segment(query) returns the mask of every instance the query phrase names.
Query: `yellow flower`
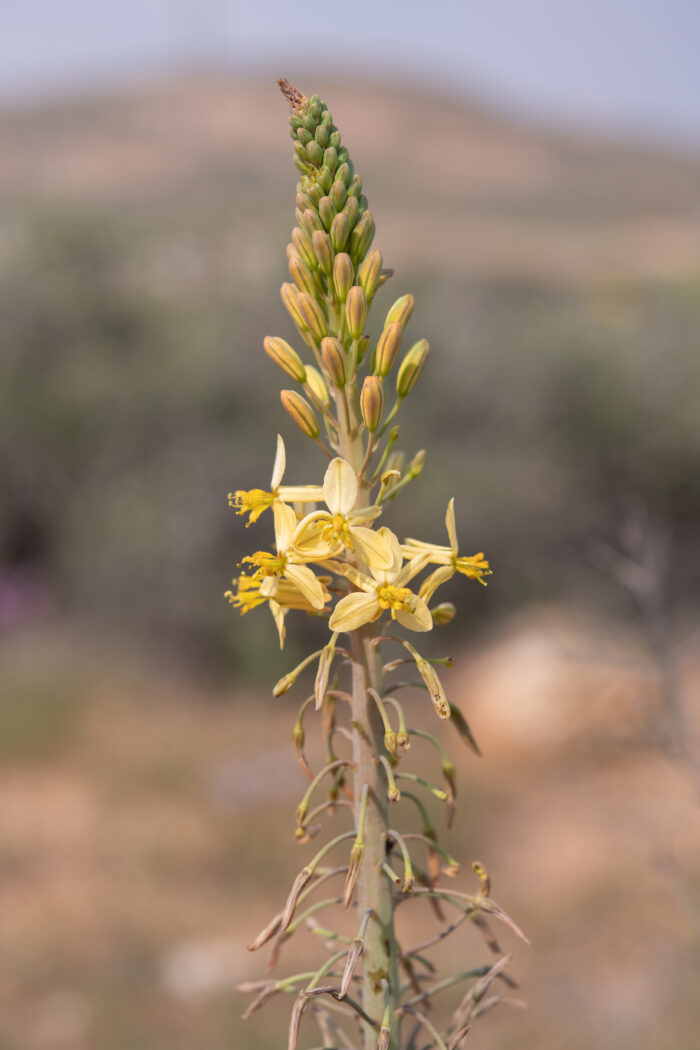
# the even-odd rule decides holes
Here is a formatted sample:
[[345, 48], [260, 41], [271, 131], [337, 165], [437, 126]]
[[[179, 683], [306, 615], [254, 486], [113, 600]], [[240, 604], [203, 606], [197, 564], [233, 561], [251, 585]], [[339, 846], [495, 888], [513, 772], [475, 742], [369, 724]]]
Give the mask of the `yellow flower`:
[[337, 457], [329, 464], [324, 478], [323, 497], [329, 511], [313, 511], [299, 523], [294, 539], [295, 549], [309, 560], [320, 561], [339, 555], [345, 548], [355, 552], [370, 568], [387, 569], [392, 566], [393, 554], [387, 543], [380, 533], [363, 526], [381, 513], [377, 506], [353, 511], [357, 497], [358, 487], [355, 471], [346, 460]]
[[440, 566], [423, 582], [419, 594], [428, 602], [439, 586], [451, 578], [457, 572], [478, 580], [483, 586], [487, 585], [483, 577], [491, 574], [489, 563], [482, 553], [470, 556], [459, 556], [459, 549], [456, 528], [453, 497], [449, 502], [445, 520], [450, 546], [438, 546], [414, 539], [407, 538], [401, 549], [405, 557], [413, 558], [420, 554], [426, 554], [430, 563]]
[[299, 554], [294, 547], [293, 540], [297, 522], [294, 510], [278, 500], [274, 500], [273, 505], [275, 532], [276, 554], [265, 551], [259, 551], [242, 559], [256, 567], [251, 579], [261, 585], [266, 578], [276, 579], [283, 577], [293, 584], [316, 610], [322, 609], [325, 603], [323, 588], [313, 571], [304, 563], [310, 559]]
[[[268, 576], [259, 581], [254, 577], [243, 574], [233, 581], [237, 588], [235, 593], [230, 590], [225, 592], [225, 596], [233, 607], [240, 608], [242, 615], [261, 604], [268, 602], [271, 613], [276, 624], [280, 640], [280, 647], [283, 648], [286, 634], [284, 622], [287, 612], [291, 610], [300, 610], [311, 614], [319, 611], [292, 582]], [[324, 604], [329, 601], [331, 596], [326, 587], [332, 577], [325, 576], [317, 578], [322, 588]]]
[[428, 631], [433, 627], [432, 618], [425, 600], [411, 591], [406, 584], [425, 567], [429, 560], [428, 555], [420, 553], [402, 568], [403, 557], [398, 539], [387, 527], [377, 530], [392, 551], [392, 563], [389, 569], [381, 569], [370, 566], [371, 578], [353, 567], [335, 562], [333, 568], [344, 575], [360, 589], [345, 596], [337, 604], [329, 621], [331, 631], [342, 632], [350, 631], [375, 620], [386, 610], [403, 626], [414, 631]]
[[323, 500], [323, 491], [320, 486], [281, 486], [286, 464], [286, 454], [283, 439], [278, 434], [276, 454], [271, 479], [271, 492], [260, 489], [246, 490], [238, 490], [234, 493], [229, 493], [228, 500], [230, 506], [234, 508], [239, 515], [250, 514], [246, 526], [256, 521], [268, 506], [272, 506], [277, 499], [287, 503], [298, 502], [315, 503]]

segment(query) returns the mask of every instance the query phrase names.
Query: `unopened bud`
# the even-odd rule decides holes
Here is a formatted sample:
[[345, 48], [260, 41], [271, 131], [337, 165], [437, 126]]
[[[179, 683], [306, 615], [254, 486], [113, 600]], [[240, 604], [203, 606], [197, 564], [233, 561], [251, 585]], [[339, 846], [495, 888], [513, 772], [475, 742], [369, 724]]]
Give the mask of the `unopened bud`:
[[363, 335], [358, 341], [358, 363], [361, 363], [363, 360], [371, 341], [369, 335]]
[[311, 295], [305, 292], [300, 292], [298, 296], [298, 307], [301, 314], [315, 340], [318, 342], [327, 335], [327, 320], [321, 308], [315, 298]]
[[292, 242], [299, 256], [306, 264], [312, 270], [317, 268], [318, 264], [314, 252], [310, 235], [308, 234], [297, 225], [292, 231]]
[[333, 265], [333, 260], [334, 254], [329, 235], [324, 231], [315, 231], [312, 237], [312, 245], [316, 264], [326, 276], [330, 275]]
[[333, 247], [338, 252], [344, 249], [350, 234], [351, 227], [347, 215], [344, 211], [337, 214], [333, 219], [330, 228], [329, 233]]
[[357, 174], [353, 174], [353, 175], [348, 186], [348, 193], [359, 199], [362, 194], [362, 189], [363, 185], [361, 177]]
[[319, 167], [323, 164], [323, 150], [315, 140], [313, 140], [306, 144], [306, 153], [309, 160], [314, 166]]
[[431, 612], [434, 624], [439, 625], [444, 625], [452, 621], [456, 613], [456, 608], [453, 603], [448, 602], [444, 602], [432, 609]]
[[423, 339], [413, 345], [404, 358], [398, 371], [396, 387], [398, 398], [405, 398], [413, 389], [421, 375], [429, 352], [429, 345], [427, 340]]
[[319, 202], [318, 210], [321, 221], [326, 230], [330, 230], [331, 226], [336, 215], [336, 210], [329, 196], [323, 196]]
[[390, 372], [400, 349], [403, 332], [402, 326], [397, 322], [391, 322], [382, 332], [378, 341], [374, 358], [374, 373], [379, 376], [386, 377]]
[[318, 401], [326, 407], [330, 407], [330, 398], [326, 384], [320, 372], [313, 366], [310, 365], [306, 367], [306, 382]]
[[330, 144], [324, 152], [323, 163], [324, 168], [331, 174], [335, 172], [338, 162], [337, 150], [333, 142], [335, 132], [331, 135], [329, 140]]
[[426, 453], [425, 450], [419, 450], [411, 460], [406, 471], [406, 475], [412, 479], [416, 478], [421, 474], [424, 467]]
[[311, 237], [314, 231], [323, 229], [322, 223], [316, 210], [311, 208], [305, 210], [302, 215], [300, 221], [309, 237]]
[[294, 257], [289, 259], [288, 267], [292, 280], [300, 291], [304, 291], [312, 295], [316, 293], [317, 289], [310, 268], [299, 258]]
[[350, 230], [354, 228], [357, 222], [359, 214], [359, 206], [357, 198], [354, 196], [349, 196], [343, 209], [343, 212], [346, 216], [348, 221]]
[[360, 403], [363, 420], [368, 430], [373, 433], [378, 429], [381, 419], [384, 403], [382, 380], [377, 376], [366, 376], [361, 390]]
[[367, 303], [364, 291], [358, 286], [353, 286], [348, 293], [345, 308], [346, 321], [349, 335], [353, 340], [357, 340], [362, 336], [367, 314]]
[[367, 255], [359, 269], [358, 274], [358, 282], [365, 292], [368, 301], [372, 300], [378, 286], [378, 280], [382, 265], [382, 255], [380, 249], [372, 249]]
[[328, 193], [332, 184], [333, 176], [329, 170], [325, 167], [318, 173], [317, 180], [324, 193]]
[[306, 368], [296, 352], [283, 338], [267, 336], [264, 340], [264, 348], [269, 357], [289, 376], [297, 382], [303, 383], [306, 379]]
[[392, 306], [386, 315], [385, 326], [393, 322], [398, 322], [404, 329], [413, 312], [415, 304], [414, 297], [410, 294], [406, 294], [398, 299]]
[[299, 329], [303, 332], [308, 332], [308, 326], [299, 308], [299, 292], [295, 285], [287, 282], [282, 285], [280, 292], [282, 300], [292, 319]]
[[350, 253], [352, 258], [356, 265], [360, 264], [370, 248], [375, 232], [375, 226], [373, 218], [369, 210], [364, 212], [357, 222], [350, 236]]
[[324, 151], [327, 146], [329, 137], [328, 127], [323, 124], [316, 128], [314, 139]]
[[341, 179], [336, 179], [331, 187], [330, 196], [332, 202], [337, 211], [341, 211], [347, 199], [347, 188]]
[[347, 187], [350, 183], [352, 178], [352, 172], [350, 164], [347, 160], [341, 162], [336, 172], [336, 179], [340, 179]]
[[319, 427], [317, 419], [313, 410], [306, 400], [294, 390], [282, 390], [280, 396], [282, 404], [285, 409], [304, 434], [313, 439], [319, 438]]
[[350, 256], [344, 252], [340, 252], [336, 257], [333, 264], [333, 285], [336, 298], [340, 302], [345, 302], [348, 294], [353, 284], [354, 276], [354, 270]]
[[346, 385], [345, 360], [342, 344], [335, 338], [327, 337], [321, 341], [320, 348], [323, 360], [332, 381], [335, 386], [340, 389]]

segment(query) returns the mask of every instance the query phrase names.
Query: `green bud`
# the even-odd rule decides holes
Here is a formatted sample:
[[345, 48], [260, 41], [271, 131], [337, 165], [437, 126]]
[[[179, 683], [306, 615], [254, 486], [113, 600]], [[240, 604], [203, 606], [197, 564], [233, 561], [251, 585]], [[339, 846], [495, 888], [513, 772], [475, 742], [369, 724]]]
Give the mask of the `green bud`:
[[328, 390], [325, 382], [319, 371], [313, 366], [310, 365], [306, 367], [306, 382], [318, 401], [326, 407], [330, 407], [330, 400]]
[[317, 181], [325, 193], [328, 193], [332, 184], [333, 176], [327, 168], [322, 168], [317, 177]]
[[370, 343], [370, 337], [367, 335], [362, 335], [358, 341], [358, 363], [361, 363], [363, 360]]
[[319, 217], [319, 216], [315, 210], [310, 208], [304, 211], [301, 222], [310, 238], [315, 230], [322, 230], [323, 226]]
[[336, 210], [329, 196], [323, 196], [319, 202], [318, 209], [320, 218], [324, 228], [329, 231], [336, 214]]
[[304, 291], [313, 295], [317, 293], [317, 288], [311, 272], [308, 266], [299, 258], [290, 258], [288, 265], [290, 275], [294, 283], [300, 291]]
[[[331, 134], [329, 140], [330, 144], [324, 153], [323, 160], [323, 167], [332, 174], [335, 172], [338, 162], [337, 149], [334, 145], [334, 134]], [[339, 134], [338, 136], [338, 143], [339, 141]]]
[[350, 253], [356, 265], [359, 265], [367, 253], [371, 245], [375, 231], [375, 225], [370, 211], [368, 209], [358, 220], [352, 232], [350, 240]]
[[297, 382], [302, 383], [306, 381], [306, 368], [294, 349], [283, 338], [267, 336], [264, 340], [264, 348], [269, 357], [288, 375]]
[[318, 263], [313, 248], [312, 242], [310, 236], [303, 230], [299, 227], [295, 227], [292, 231], [292, 242], [299, 256], [312, 271], [318, 267]]
[[448, 602], [444, 602], [432, 609], [431, 612], [434, 624], [439, 625], [444, 625], [452, 621], [456, 613], [456, 608], [453, 603]]
[[305, 147], [307, 156], [310, 162], [316, 167], [321, 167], [323, 160], [323, 150], [319, 144], [315, 141], [310, 141]]
[[[328, 144], [329, 136], [328, 128], [323, 124], [316, 128], [314, 137], [316, 142], [322, 150], [325, 150]], [[322, 164], [323, 159], [322, 157], [321, 162]]]
[[[425, 459], [425, 450], [419, 450], [414, 456], [410, 462], [406, 472], [406, 476], [412, 479], [417, 478], [423, 471]], [[451, 664], [446, 665], [451, 667]]]
[[296, 204], [298, 209], [303, 213], [308, 208], [312, 207], [313, 203], [310, 197], [306, 193], [299, 191], [296, 196]]
[[351, 227], [347, 214], [344, 211], [337, 214], [334, 218], [330, 227], [330, 236], [333, 247], [338, 252], [343, 250], [347, 242]]
[[308, 328], [316, 341], [320, 342], [321, 339], [328, 334], [327, 327], [327, 320], [321, 308], [315, 298], [311, 295], [305, 292], [299, 292], [297, 301], [299, 310]]
[[350, 165], [346, 160], [345, 162], [341, 162], [335, 174], [336, 179], [341, 180], [347, 187], [350, 183], [352, 178], [352, 171]]
[[362, 178], [357, 174], [354, 173], [348, 185], [348, 194], [354, 196], [358, 201], [362, 193]]
[[353, 286], [348, 293], [345, 308], [346, 321], [349, 334], [352, 339], [356, 340], [360, 338], [362, 334], [367, 316], [367, 304], [364, 292], [359, 286]]
[[358, 282], [364, 290], [369, 303], [372, 299], [378, 286], [378, 279], [382, 265], [382, 252], [378, 249], [372, 249], [367, 255], [359, 269], [358, 274]]
[[344, 387], [347, 380], [345, 372], [345, 357], [342, 345], [336, 338], [327, 337], [322, 340], [320, 345], [320, 349], [323, 360], [332, 381], [335, 386], [340, 389]]
[[329, 235], [324, 231], [315, 231], [312, 237], [312, 244], [318, 266], [323, 274], [329, 276], [332, 270], [334, 254]]
[[305, 128], [302, 127], [297, 130], [296, 135], [296, 139], [301, 145], [305, 146], [311, 141], [313, 137], [311, 132]]
[[336, 179], [331, 187], [330, 193], [330, 197], [337, 211], [341, 211], [347, 199], [347, 190], [345, 185], [342, 180]]
[[340, 302], [344, 302], [353, 284], [354, 276], [354, 269], [350, 257], [347, 253], [341, 252], [335, 258], [333, 265], [333, 285], [336, 298]]
[[284, 304], [297, 327], [303, 332], [308, 331], [308, 326], [300, 310], [298, 300], [299, 292], [295, 285], [288, 283], [284, 283], [281, 287], [281, 296]]
[[410, 294], [406, 294], [398, 299], [392, 306], [386, 315], [385, 326], [393, 322], [398, 322], [404, 329], [413, 312], [415, 304], [414, 297]]
[[356, 198], [352, 196], [349, 196], [343, 208], [343, 213], [347, 216], [350, 228], [351, 229], [354, 227], [358, 219], [359, 213], [359, 207]]
[[366, 376], [362, 388], [360, 398], [360, 404], [363, 420], [368, 430], [373, 433], [378, 429], [381, 419], [384, 402], [382, 379], [377, 376]]
[[398, 398], [405, 398], [413, 389], [421, 374], [429, 352], [429, 345], [427, 340], [423, 339], [413, 345], [404, 358], [399, 369], [396, 386]]
[[374, 357], [373, 373], [379, 376], [385, 377], [390, 373], [400, 348], [403, 332], [401, 325], [397, 322], [393, 322], [383, 330], [378, 341]]
[[318, 186], [317, 182], [308, 187], [307, 194], [311, 201], [312, 207], [317, 207], [323, 193], [322, 189]]
[[[337, 151], [340, 148], [341, 140], [340, 132], [336, 130], [337, 131], [332, 132], [329, 139], [329, 148], [332, 148]], [[337, 162], [337, 154], [336, 156], [336, 164]]]
[[319, 425], [314, 411], [305, 399], [295, 391], [289, 390], [282, 390], [280, 394], [282, 405], [302, 432], [310, 438], [315, 439], [319, 437]]

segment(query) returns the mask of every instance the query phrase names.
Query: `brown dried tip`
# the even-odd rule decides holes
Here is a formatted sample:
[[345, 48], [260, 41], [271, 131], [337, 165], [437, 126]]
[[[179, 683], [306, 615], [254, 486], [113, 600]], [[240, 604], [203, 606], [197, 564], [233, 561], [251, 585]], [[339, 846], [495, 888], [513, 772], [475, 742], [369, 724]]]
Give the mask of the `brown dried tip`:
[[279, 78], [277, 82], [291, 109], [295, 110], [301, 107], [304, 103], [308, 101], [301, 91], [292, 85], [289, 81], [284, 78]]

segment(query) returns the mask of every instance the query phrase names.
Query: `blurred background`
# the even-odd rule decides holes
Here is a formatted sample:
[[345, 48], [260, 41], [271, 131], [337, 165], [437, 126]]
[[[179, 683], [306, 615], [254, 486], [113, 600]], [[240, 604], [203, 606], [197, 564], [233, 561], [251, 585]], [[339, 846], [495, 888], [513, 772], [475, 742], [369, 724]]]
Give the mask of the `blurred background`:
[[[280, 655], [270, 617], [260, 610], [242, 620], [221, 597], [252, 539], [226, 504], [229, 490], [268, 484], [277, 430], [286, 437], [290, 483], [315, 479], [324, 464], [291, 427], [277, 399], [283, 378], [261, 349], [264, 335], [293, 336], [279, 298], [297, 181], [277, 75], [325, 98], [362, 177], [392, 280], [376, 299], [378, 318], [406, 290], [417, 296], [411, 334], [431, 340], [430, 366], [402, 413], [402, 447], [428, 449], [427, 469], [389, 521], [401, 534], [442, 540], [444, 506], [454, 494], [463, 549], [486, 552], [495, 570], [487, 588], [453, 585], [460, 615], [430, 647], [457, 660], [446, 685], [468, 715], [485, 757], [457, 752], [462, 806], [446, 844], [465, 862], [461, 889], [474, 885], [468, 863], [477, 857], [492, 874], [493, 894], [533, 939], [530, 950], [503, 935], [527, 1011], [502, 1009], [476, 1025], [469, 1040], [484, 1050], [693, 1049], [700, 1024], [699, 643], [700, 537], [700, 8], [686, 0], [536, 0], [331, 7], [322, 12], [277, 2], [255, 5], [219, 0], [122, 0], [121, 4], [27, 1], [0, 10], [0, 1050], [219, 1050], [283, 1045], [289, 1002], [275, 1003], [244, 1025], [236, 982], [264, 974], [265, 963], [244, 946], [277, 910], [307, 852], [292, 842], [293, 807], [306, 786], [288, 743], [297, 704], [270, 696], [271, 683], [299, 660], [319, 635], [291, 617], [287, 649]], [[480, 940], [467, 931], [451, 948], [450, 965], [486, 962]], [[270, 538], [265, 518], [257, 526], [258, 546]], [[301, 960], [319, 947], [301, 940]]]

